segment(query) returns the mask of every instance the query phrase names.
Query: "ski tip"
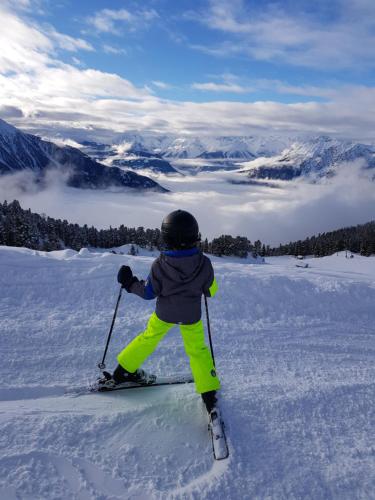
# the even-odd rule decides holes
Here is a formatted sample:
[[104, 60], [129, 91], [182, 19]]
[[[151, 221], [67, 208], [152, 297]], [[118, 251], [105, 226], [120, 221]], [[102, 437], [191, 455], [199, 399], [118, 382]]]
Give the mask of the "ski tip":
[[225, 454], [224, 452], [222, 455], [214, 455], [214, 459], [217, 461], [227, 460], [225, 459], [229, 458], [229, 451], [227, 447]]

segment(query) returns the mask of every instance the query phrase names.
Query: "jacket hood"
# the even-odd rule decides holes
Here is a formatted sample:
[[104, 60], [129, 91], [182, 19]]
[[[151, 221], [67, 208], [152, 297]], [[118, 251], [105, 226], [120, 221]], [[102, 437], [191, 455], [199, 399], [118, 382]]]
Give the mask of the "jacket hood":
[[202, 253], [198, 250], [196, 252], [188, 256], [181, 254], [173, 255], [175, 252], [166, 252], [161, 255], [161, 262], [164, 272], [171, 280], [183, 283], [188, 283], [194, 280], [201, 271], [204, 264], [204, 258]]

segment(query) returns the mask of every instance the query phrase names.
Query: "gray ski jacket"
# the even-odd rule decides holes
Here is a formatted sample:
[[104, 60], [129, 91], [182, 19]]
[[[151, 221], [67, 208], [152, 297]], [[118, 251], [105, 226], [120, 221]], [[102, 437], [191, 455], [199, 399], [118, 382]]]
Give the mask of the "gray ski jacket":
[[208, 297], [214, 296], [217, 290], [217, 286], [212, 265], [210, 259], [197, 248], [184, 250], [163, 251], [153, 263], [147, 280], [139, 280], [133, 277], [133, 282], [129, 288], [129, 291], [147, 300], [157, 297], [156, 307], [155, 311], [158, 318], [165, 322], [177, 324], [193, 324], [201, 320], [201, 299], [202, 293]]

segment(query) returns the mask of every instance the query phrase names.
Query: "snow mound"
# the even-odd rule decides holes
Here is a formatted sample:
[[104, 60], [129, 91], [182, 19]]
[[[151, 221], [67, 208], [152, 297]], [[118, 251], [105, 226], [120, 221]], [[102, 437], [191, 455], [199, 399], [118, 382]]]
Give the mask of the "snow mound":
[[78, 256], [83, 257], [90, 257], [90, 252], [88, 248], [81, 248], [79, 251]]

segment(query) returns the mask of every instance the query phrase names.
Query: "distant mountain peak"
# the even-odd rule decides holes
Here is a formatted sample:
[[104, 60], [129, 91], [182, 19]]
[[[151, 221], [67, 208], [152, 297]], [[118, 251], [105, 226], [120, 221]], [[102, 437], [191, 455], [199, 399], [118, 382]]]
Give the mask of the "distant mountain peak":
[[258, 158], [251, 162], [249, 162], [242, 168], [241, 173], [246, 173], [250, 178], [290, 180], [294, 178], [303, 176], [312, 180], [319, 178], [335, 175], [338, 171], [341, 164], [352, 162], [360, 159], [364, 161], [367, 168], [375, 168], [375, 147], [371, 145], [367, 145], [348, 140], [342, 140], [323, 135], [293, 142], [289, 147], [283, 150], [281, 154], [266, 158]]

